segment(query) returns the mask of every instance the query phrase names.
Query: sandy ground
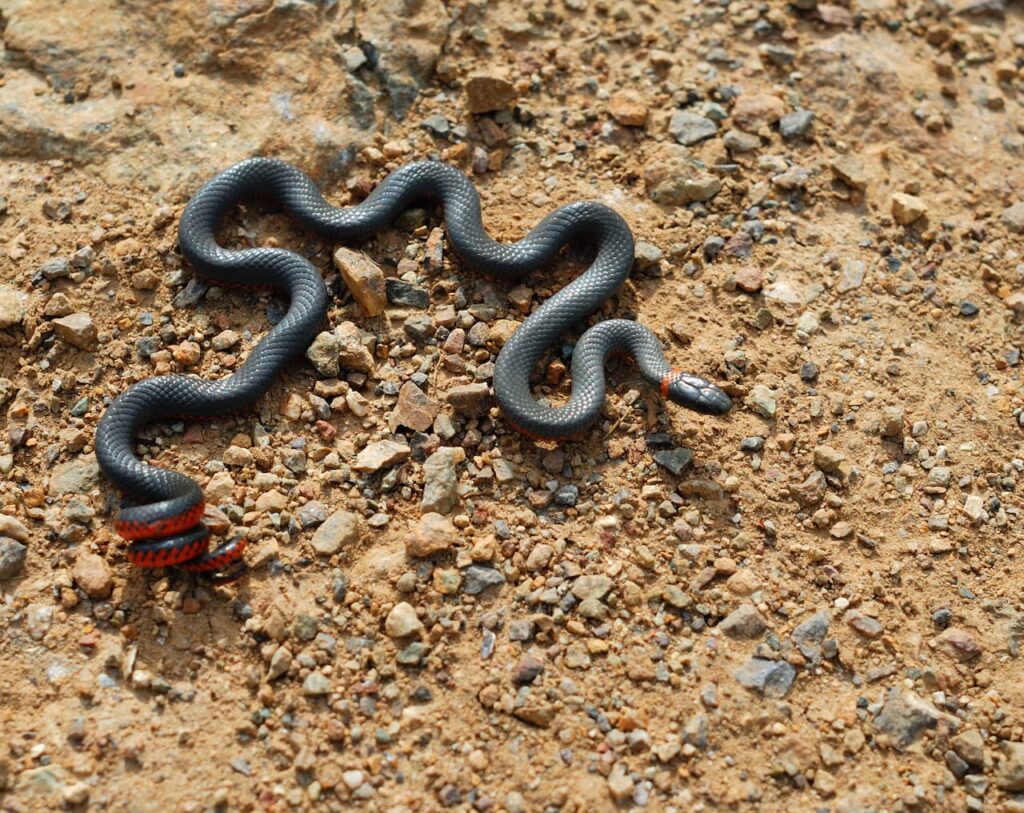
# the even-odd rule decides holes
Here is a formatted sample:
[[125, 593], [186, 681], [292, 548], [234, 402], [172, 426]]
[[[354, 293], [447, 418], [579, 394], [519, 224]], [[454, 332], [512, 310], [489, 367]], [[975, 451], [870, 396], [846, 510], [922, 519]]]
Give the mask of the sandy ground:
[[[600, 811], [609, 810], [1024, 811], [1024, 550], [1019, 486], [1024, 475], [1024, 257], [1024, 14], [1015, 2], [692, 3], [236, 0], [3, 0], [0, 136], [0, 811]], [[270, 295], [197, 286], [176, 245], [176, 221], [189, 196], [220, 168], [257, 153], [299, 165], [337, 206], [355, 203], [393, 168], [427, 156], [450, 161], [474, 177], [492, 235], [513, 241], [557, 206], [586, 197], [615, 207], [638, 237], [635, 272], [599, 316], [631, 316], [655, 329], [673, 364], [721, 383], [737, 404], [724, 418], [703, 417], [665, 403], [626, 366], [612, 365], [606, 413], [584, 440], [544, 448], [510, 429], [487, 393], [497, 349], [519, 321], [587, 263], [580, 251], [515, 286], [480, 279], [445, 250], [437, 211], [417, 211], [357, 249], [393, 282], [385, 313], [370, 318], [341, 282], [331, 246], [300, 232], [281, 214], [248, 207], [224, 224], [225, 245], [286, 245], [311, 259], [336, 294], [329, 316], [319, 354], [295, 364], [252, 413], [208, 423], [147, 426], [139, 454], [192, 476], [205, 488], [214, 532], [248, 536], [251, 573], [240, 584], [213, 588], [179, 572], [134, 570], [111, 523], [119, 499], [96, 470], [92, 435], [107, 403], [130, 383], [166, 371], [225, 377], [288, 305]], [[537, 372], [536, 392], [558, 402], [567, 396], [572, 333]], [[425, 431], [415, 431], [399, 392], [411, 386], [427, 394]]]

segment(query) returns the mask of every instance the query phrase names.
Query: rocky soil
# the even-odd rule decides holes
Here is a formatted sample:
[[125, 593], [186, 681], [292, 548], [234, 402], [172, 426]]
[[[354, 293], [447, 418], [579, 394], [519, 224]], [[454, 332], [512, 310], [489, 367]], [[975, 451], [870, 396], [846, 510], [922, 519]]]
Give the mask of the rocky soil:
[[[1024, 310], [1024, 10], [1011, 0], [627, 1], [255, 0], [2, 0], [0, 147], [0, 811], [601, 811], [605, 810], [1024, 811], [1024, 387], [1021, 380]], [[245, 208], [224, 224], [225, 245], [288, 245], [318, 265], [336, 296], [323, 335], [252, 413], [208, 423], [148, 426], [139, 453], [201, 482], [216, 535], [247, 534], [251, 574], [240, 584], [213, 588], [180, 573], [132, 569], [110, 524], [118, 498], [98, 474], [92, 435], [107, 403], [130, 383], [163, 372], [225, 377], [288, 305], [266, 293], [222, 290], [195, 279], [177, 250], [175, 224], [188, 197], [214, 172], [251, 154], [274, 155], [304, 168], [337, 206], [359, 201], [390, 170], [416, 158], [441, 157], [475, 177], [491, 234], [510, 242], [563, 202], [597, 198], [621, 212], [638, 237], [635, 273], [602, 314], [634, 317], [656, 329], [673, 364], [721, 382], [737, 403], [730, 415], [709, 419], [663, 403], [627, 365], [613, 365], [605, 415], [583, 440], [541, 447], [507, 427], [490, 393], [496, 351], [528, 313], [587, 263], [583, 249], [514, 286], [481, 279], [450, 255], [437, 212], [416, 210], [366, 245], [329, 246], [301, 233], [279, 212]], [[536, 393], [557, 403], [567, 396], [571, 334], [536, 373]]]

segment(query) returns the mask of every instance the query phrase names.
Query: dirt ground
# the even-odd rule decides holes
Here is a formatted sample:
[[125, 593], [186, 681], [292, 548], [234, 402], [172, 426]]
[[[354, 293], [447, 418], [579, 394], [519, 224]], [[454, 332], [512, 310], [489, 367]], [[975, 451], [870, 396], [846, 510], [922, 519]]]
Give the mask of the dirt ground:
[[[1024, 483], [1024, 169], [1024, 9], [1012, 0], [695, 2], [356, 0], [0, 0], [0, 675], [0, 811], [606, 811], [1024, 811], [1024, 538], [1019, 487]], [[214, 533], [248, 537], [250, 574], [238, 584], [212, 588], [179, 571], [144, 572], [129, 565], [111, 523], [119, 498], [96, 469], [92, 436], [106, 405], [130, 383], [164, 372], [227, 376], [288, 305], [271, 295], [199, 285], [178, 251], [175, 225], [188, 198], [216, 171], [251, 155], [277, 156], [306, 170], [334, 205], [354, 204], [391, 170], [413, 159], [442, 158], [472, 175], [493, 237], [511, 242], [560, 204], [596, 198], [621, 212], [638, 239], [634, 274], [598, 317], [633, 317], [655, 329], [672, 364], [722, 384], [736, 404], [725, 417], [704, 417], [664, 402], [627, 366], [612, 364], [606, 413], [582, 441], [538, 446], [507, 426], [488, 391], [500, 343], [530, 311], [587, 264], [581, 251], [513, 286], [482, 279], [450, 256], [437, 211], [414, 211], [359, 250], [389, 279], [387, 309], [371, 318], [341, 282], [332, 247], [295, 228], [282, 213], [248, 207], [228, 219], [225, 245], [287, 245], [312, 260], [336, 293], [318, 350], [295, 364], [251, 413], [218, 421], [147, 426], [138, 450], [148, 461], [190, 474], [205, 488]], [[536, 373], [536, 393], [558, 402], [568, 396], [572, 333]]]

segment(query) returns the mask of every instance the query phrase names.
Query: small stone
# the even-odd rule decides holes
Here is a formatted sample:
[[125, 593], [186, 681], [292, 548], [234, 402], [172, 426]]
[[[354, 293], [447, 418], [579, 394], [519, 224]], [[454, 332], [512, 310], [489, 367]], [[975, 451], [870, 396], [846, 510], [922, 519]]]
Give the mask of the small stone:
[[760, 148], [761, 144], [761, 140], [757, 135], [746, 133], [741, 130], [735, 129], [729, 129], [723, 137], [723, 143], [730, 152], [736, 154], [744, 154]]
[[85, 805], [89, 801], [91, 791], [89, 785], [84, 782], [76, 782], [66, 786], [62, 790], [62, 800], [66, 806], [72, 807]]
[[330, 693], [331, 689], [331, 682], [329, 678], [319, 671], [312, 671], [305, 679], [302, 686], [302, 691], [304, 695], [313, 697], [326, 695]]
[[464, 84], [467, 111], [472, 114], [478, 114], [504, 110], [516, 99], [518, 94], [514, 85], [503, 76], [495, 74], [477, 73], [470, 76]]
[[952, 722], [954, 728], [957, 724], [956, 719], [939, 711], [933, 705], [908, 690], [902, 691], [896, 688], [890, 688], [881, 710], [874, 720], [875, 727], [889, 736], [898, 748], [905, 748], [914, 742], [924, 730], [935, 727], [941, 718]]
[[923, 200], [913, 195], [898, 192], [892, 194], [891, 209], [893, 216], [897, 223], [903, 226], [909, 226], [927, 214], [927, 208]]
[[837, 287], [838, 293], [845, 293], [858, 288], [862, 285], [865, 277], [866, 269], [865, 263], [861, 260], [851, 259], [844, 263], [842, 272]]
[[764, 284], [764, 277], [760, 267], [753, 265], [747, 265], [739, 269], [735, 275], [735, 280], [737, 288], [746, 293], [756, 293], [761, 290]]
[[525, 655], [516, 665], [513, 669], [511, 677], [512, 683], [516, 685], [525, 685], [530, 684], [545, 671], [545, 664], [541, 661], [529, 655]]
[[973, 637], [964, 629], [951, 626], [944, 630], [933, 640], [934, 644], [943, 648], [961, 662], [967, 662], [977, 659], [982, 653], [982, 648]]
[[292, 655], [289, 649], [285, 646], [279, 646], [273, 653], [269, 667], [267, 677], [267, 681], [272, 681], [282, 676], [288, 672], [292, 662]]
[[971, 765], [980, 766], [984, 764], [984, 737], [978, 729], [969, 729], [962, 732], [953, 738], [951, 743], [954, 750], [964, 761]]
[[735, 674], [736, 680], [746, 688], [756, 691], [769, 698], [780, 699], [786, 696], [796, 678], [796, 669], [786, 661], [774, 661], [755, 657], [746, 662]]
[[333, 254], [334, 262], [350, 292], [362, 311], [367, 316], [377, 316], [383, 312], [387, 303], [384, 273], [379, 265], [363, 254], [340, 246]]
[[62, 496], [66, 494], [82, 495], [94, 489], [98, 484], [100, 472], [95, 456], [92, 454], [79, 457], [53, 467], [49, 478], [47, 490], [51, 496]]
[[777, 408], [777, 404], [774, 391], [763, 385], [756, 385], [751, 390], [746, 400], [747, 405], [753, 409], [756, 413], [767, 419], [774, 419]]
[[88, 551], [83, 551], [78, 557], [73, 568], [72, 575], [75, 582], [90, 598], [103, 599], [109, 597], [113, 589], [113, 577], [109, 566], [104, 558]]
[[900, 437], [903, 435], [905, 419], [905, 414], [902, 407], [886, 407], [882, 412], [879, 425], [880, 434], [885, 437]]
[[392, 608], [385, 621], [385, 630], [388, 636], [394, 638], [404, 638], [414, 634], [419, 634], [424, 628], [422, 623], [417, 616], [415, 609], [406, 602], [400, 602]]
[[420, 286], [395, 278], [389, 278], [385, 281], [387, 300], [389, 304], [396, 307], [413, 308], [423, 310], [427, 309], [430, 303], [429, 292]]
[[89, 314], [84, 312], [77, 312], [62, 318], [53, 320], [52, 324], [58, 337], [77, 348], [86, 351], [95, 351], [98, 347], [98, 335], [97, 330]]
[[962, 510], [964, 514], [972, 523], [977, 524], [981, 523], [986, 516], [984, 508], [984, 499], [979, 495], [969, 495], [966, 499]]
[[844, 622], [852, 629], [861, 636], [872, 640], [881, 636], [884, 630], [882, 624], [875, 619], [855, 609], [851, 609], [846, 612], [843, 618]]
[[609, 111], [613, 119], [621, 125], [632, 127], [643, 127], [646, 122], [648, 113], [646, 104], [640, 95], [632, 91], [623, 91], [613, 95], [609, 101]]
[[0, 330], [16, 325], [21, 324], [27, 312], [28, 295], [7, 285], [0, 285]]
[[416, 526], [408, 536], [406, 540], [406, 554], [411, 557], [425, 557], [450, 549], [454, 543], [457, 535], [456, 529], [450, 520], [438, 513], [428, 512], [423, 515]]
[[26, 558], [27, 550], [26, 546], [14, 539], [6, 536], [0, 536], [0, 580], [15, 578], [21, 573]]
[[338, 375], [340, 370], [339, 363], [340, 343], [334, 333], [325, 331], [317, 335], [306, 351], [306, 357], [323, 377], [334, 377]]
[[577, 578], [573, 584], [571, 592], [578, 600], [583, 601], [591, 597], [600, 601], [605, 599], [611, 590], [613, 583], [610, 577], [603, 574], [586, 574]]
[[675, 476], [680, 476], [692, 465], [693, 455], [691, 450], [684, 447], [667, 450], [660, 450], [654, 453], [652, 457], [657, 464], [667, 470]]
[[831, 169], [835, 177], [851, 188], [860, 191], [866, 191], [868, 184], [867, 177], [862, 162], [851, 156], [843, 156], [831, 162]]
[[782, 172], [773, 176], [771, 180], [773, 185], [781, 189], [788, 191], [793, 191], [802, 190], [807, 184], [810, 178], [810, 173], [802, 167], [794, 165]]
[[623, 803], [631, 799], [634, 791], [634, 781], [625, 771], [620, 762], [616, 763], [613, 767], [607, 778], [607, 782], [609, 793], [612, 799], [616, 804]]
[[826, 473], [833, 474], [838, 472], [842, 464], [845, 460], [845, 455], [832, 447], [826, 445], [822, 445], [815, 448], [813, 453], [814, 461], [814, 465]]
[[782, 116], [779, 120], [780, 133], [784, 139], [788, 140], [805, 136], [811, 129], [814, 119], [814, 114], [811, 110], [800, 109]]
[[1000, 789], [1010, 792], [1024, 791], [1024, 742], [1003, 741], [1000, 746], [1003, 754], [1003, 759], [1000, 763], [995, 773], [995, 783]]
[[476, 595], [491, 587], [496, 587], [505, 584], [506, 578], [496, 569], [479, 565], [472, 565], [464, 570], [464, 592], [469, 595]]
[[9, 515], [0, 514], [0, 536], [8, 537], [21, 542], [28, 542], [29, 538], [29, 530], [18, 518]]
[[424, 487], [421, 508], [425, 511], [443, 514], [451, 512], [458, 503], [458, 478], [456, 467], [466, 459], [465, 450], [461, 447], [442, 447], [428, 457], [423, 466], [424, 478]]
[[1024, 201], [1012, 205], [1003, 210], [1000, 216], [1000, 220], [1010, 233], [1017, 234], [1024, 234]]
[[712, 137], [717, 133], [718, 127], [713, 120], [687, 110], [679, 110], [672, 115], [668, 127], [669, 133], [675, 138], [677, 142], [685, 146], [690, 146]]
[[351, 322], [346, 321], [339, 324], [333, 331], [339, 343], [338, 360], [340, 366], [346, 369], [370, 374], [374, 368], [373, 356], [363, 340], [363, 336], [358, 326]]
[[968, 300], [963, 300], [959, 306], [959, 315], [965, 318], [972, 318], [978, 315], [980, 308], [974, 303]]
[[311, 543], [315, 551], [322, 556], [330, 556], [336, 554], [344, 548], [352, 548], [359, 543], [361, 537], [360, 518], [357, 514], [343, 510], [338, 510], [329, 517], [319, 526], [313, 536]]
[[773, 124], [778, 121], [786, 112], [786, 105], [780, 98], [767, 94], [747, 95], [738, 98], [732, 111], [732, 119], [736, 126], [748, 132], [754, 132], [762, 126]]
[[479, 415], [486, 411], [490, 401], [490, 393], [488, 385], [484, 383], [474, 383], [454, 387], [446, 393], [446, 399], [456, 413], [463, 415]]
[[411, 449], [407, 445], [388, 440], [384, 440], [368, 445], [358, 454], [352, 466], [354, 470], [362, 472], [372, 473], [384, 468], [392, 466], [407, 460], [411, 454]]
[[737, 639], [753, 640], [762, 635], [767, 628], [767, 622], [757, 609], [752, 604], [746, 603], [741, 605], [722, 620], [718, 626], [719, 630], [730, 637]]
[[709, 173], [691, 159], [686, 149], [677, 145], [667, 144], [660, 149], [643, 164], [643, 175], [646, 191], [650, 198], [658, 204], [672, 206], [681, 206], [694, 202], [701, 202], [709, 200], [719, 193], [723, 185], [719, 178]]

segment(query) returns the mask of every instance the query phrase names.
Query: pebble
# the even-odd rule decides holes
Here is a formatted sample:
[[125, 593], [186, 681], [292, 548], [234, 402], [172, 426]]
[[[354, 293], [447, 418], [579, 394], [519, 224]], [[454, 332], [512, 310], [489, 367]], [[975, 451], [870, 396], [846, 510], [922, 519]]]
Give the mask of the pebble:
[[388, 278], [385, 282], [387, 300], [389, 304], [395, 307], [415, 308], [423, 310], [429, 307], [430, 301], [428, 291], [420, 286], [396, 278]]
[[76, 584], [92, 599], [104, 599], [110, 596], [113, 589], [113, 577], [109, 566], [104, 558], [98, 555], [84, 550], [77, 558], [72, 571], [72, 577]]
[[863, 637], [869, 639], [875, 639], [881, 636], [884, 630], [883, 626], [875, 619], [855, 609], [851, 609], [846, 612], [843, 619], [846, 624], [857, 633]]
[[360, 518], [357, 514], [344, 510], [338, 510], [332, 514], [318, 527], [311, 540], [312, 547], [320, 556], [330, 556], [336, 554], [344, 548], [353, 549], [359, 542], [361, 538], [361, 523]]
[[21, 573], [26, 558], [27, 550], [26, 546], [15, 539], [0, 534], [0, 580], [14, 578]]
[[[889, 736], [897, 748], [905, 748], [914, 742], [924, 730], [936, 727], [940, 719], [952, 719], [946, 715], [936, 709], [933, 705], [909, 690], [890, 688], [887, 693], [882, 708], [874, 720], [875, 728]], [[956, 722], [952, 720], [955, 728]]]
[[754, 132], [762, 126], [776, 123], [786, 112], [786, 104], [779, 98], [769, 94], [757, 94], [748, 96], [744, 95], [738, 98], [732, 111], [732, 119], [735, 125], [742, 130], [749, 132]]
[[576, 579], [572, 586], [572, 594], [581, 601], [589, 599], [595, 599], [599, 601], [605, 599], [611, 590], [613, 585], [611, 578], [603, 574], [586, 574]]
[[811, 110], [801, 109], [783, 115], [779, 120], [780, 133], [784, 139], [790, 140], [804, 136], [810, 131], [814, 120], [814, 114]]
[[334, 263], [348, 288], [364, 315], [373, 317], [382, 314], [387, 304], [387, 299], [384, 274], [380, 266], [364, 254], [340, 246], [333, 254]]
[[898, 224], [904, 226], [910, 225], [927, 215], [927, 207], [922, 199], [913, 195], [898, 192], [892, 194], [891, 203], [891, 209], [893, 217]]
[[314, 697], [328, 695], [331, 691], [332, 685], [330, 679], [322, 673], [314, 670], [304, 679], [302, 687], [302, 691], [304, 695]]
[[408, 459], [412, 451], [408, 445], [387, 440], [370, 444], [360, 451], [352, 465], [353, 470], [370, 473], [379, 471], [380, 469], [396, 465]]
[[959, 661], [966, 663], [977, 659], [982, 653], [982, 648], [970, 633], [959, 627], [950, 626], [941, 632], [933, 641], [934, 645], [944, 649]]
[[493, 568], [474, 564], [469, 566], [463, 571], [464, 579], [463, 591], [469, 595], [476, 595], [491, 587], [497, 587], [505, 584], [506, 579], [499, 571]]
[[422, 623], [419, 619], [414, 608], [406, 602], [400, 602], [392, 608], [385, 621], [385, 630], [388, 636], [394, 638], [404, 638], [422, 632], [424, 628]]
[[98, 485], [100, 473], [95, 456], [91, 454], [75, 458], [67, 462], [54, 466], [50, 474], [47, 490], [51, 496], [62, 496], [66, 494], [72, 494], [81, 495], [89, 492]]
[[658, 465], [667, 470], [675, 476], [680, 476], [691, 466], [693, 458], [693, 454], [691, 450], [683, 447], [673, 449], [656, 451], [652, 456], [654, 460]]
[[764, 277], [760, 267], [753, 265], [747, 265], [742, 267], [736, 272], [735, 277], [736, 286], [742, 291], [748, 293], [756, 293], [761, 290], [764, 284]]
[[643, 127], [646, 123], [648, 113], [647, 106], [642, 97], [634, 91], [623, 91], [613, 95], [609, 101], [609, 112], [613, 119], [621, 125], [631, 127]]
[[867, 176], [862, 162], [851, 156], [843, 156], [832, 161], [830, 166], [833, 173], [837, 178], [848, 186], [859, 191], [866, 191], [868, 184]]
[[746, 402], [756, 413], [769, 420], [774, 419], [777, 409], [777, 403], [774, 391], [765, 385], [756, 385], [751, 390], [747, 397]]
[[736, 129], [730, 129], [723, 135], [723, 142], [726, 147], [731, 153], [742, 154], [748, 153], [760, 148], [761, 144], [761, 139], [756, 135]]
[[518, 94], [514, 85], [505, 77], [498, 74], [481, 72], [472, 75], [464, 82], [464, 89], [466, 104], [466, 110], [471, 114], [480, 114], [504, 110], [516, 100]]
[[428, 512], [423, 514], [419, 521], [406, 538], [405, 548], [408, 556], [413, 557], [425, 557], [448, 550], [453, 546], [458, 532], [451, 521], [440, 513]]
[[456, 413], [462, 415], [479, 415], [486, 411], [490, 402], [490, 391], [488, 385], [484, 383], [476, 383], [456, 386], [449, 390], [446, 395], [446, 399]]
[[686, 110], [681, 110], [673, 113], [668, 126], [669, 133], [675, 138], [677, 142], [685, 146], [691, 146], [716, 135], [718, 128], [717, 124], [709, 118]]
[[0, 329], [4, 329], [12, 326], [21, 324], [27, 312], [28, 295], [7, 285], [0, 285]]
[[458, 503], [458, 483], [457, 466], [467, 458], [463, 447], [442, 447], [427, 458], [423, 466], [424, 486], [421, 507], [424, 511], [445, 514], [451, 512]]
[[743, 640], [752, 640], [761, 636], [767, 628], [767, 623], [759, 611], [752, 604], [744, 603], [734, 610], [719, 623], [718, 629], [730, 637]]
[[98, 347], [98, 333], [90, 315], [84, 312], [77, 312], [55, 320], [51, 323], [58, 337], [77, 348], [86, 351], [95, 351]]
[[0, 514], [0, 536], [8, 537], [21, 542], [29, 542], [29, 529], [16, 517], [4, 514]]
[[1024, 201], [1014, 204], [1004, 209], [1000, 215], [1000, 222], [1006, 227], [1008, 231], [1014, 234], [1024, 234]]
[[1000, 789], [1010, 792], [1024, 791], [1024, 742], [1018, 742], [1004, 741], [1000, 746], [1003, 757], [995, 773], [995, 783]]
[[737, 681], [744, 687], [758, 692], [768, 698], [781, 699], [788, 693], [796, 677], [796, 669], [786, 661], [775, 661], [754, 657], [741, 666], [735, 674]]

